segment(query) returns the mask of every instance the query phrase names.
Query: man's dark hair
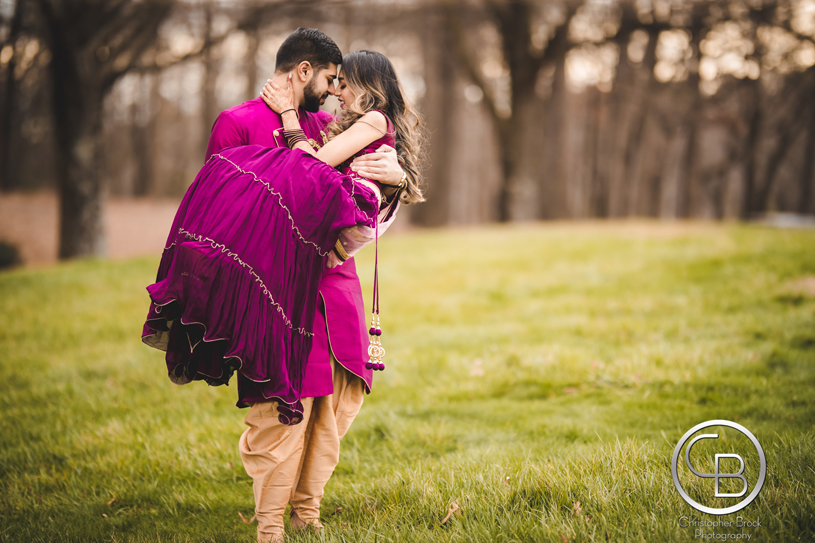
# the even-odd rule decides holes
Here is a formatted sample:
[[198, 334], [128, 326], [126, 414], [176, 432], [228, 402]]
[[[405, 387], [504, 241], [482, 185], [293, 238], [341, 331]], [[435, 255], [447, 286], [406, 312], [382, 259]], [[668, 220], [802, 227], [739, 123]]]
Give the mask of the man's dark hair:
[[342, 54], [335, 42], [320, 30], [313, 28], [305, 28], [299, 27], [290, 35], [289, 35], [277, 51], [275, 72], [282, 72], [290, 71], [303, 61], [308, 61], [316, 71], [326, 68], [331, 63], [338, 65], [342, 63]]

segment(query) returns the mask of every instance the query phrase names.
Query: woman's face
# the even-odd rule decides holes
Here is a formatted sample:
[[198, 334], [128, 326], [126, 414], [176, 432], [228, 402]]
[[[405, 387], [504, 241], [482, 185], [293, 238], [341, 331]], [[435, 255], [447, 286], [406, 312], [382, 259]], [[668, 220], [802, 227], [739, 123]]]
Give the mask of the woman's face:
[[356, 99], [356, 95], [352, 92], [350, 88], [346, 83], [343, 73], [341, 72], [338, 78], [338, 83], [336, 95], [340, 103], [341, 109], [344, 109], [348, 106], [352, 105]]

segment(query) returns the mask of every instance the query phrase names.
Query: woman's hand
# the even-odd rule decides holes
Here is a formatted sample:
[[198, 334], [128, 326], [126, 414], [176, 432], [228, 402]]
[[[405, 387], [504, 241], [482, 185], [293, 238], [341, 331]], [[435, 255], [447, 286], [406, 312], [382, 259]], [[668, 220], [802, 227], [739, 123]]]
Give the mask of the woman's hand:
[[287, 110], [293, 109], [296, 110], [294, 91], [291, 81], [291, 74], [288, 75], [286, 89], [283, 89], [272, 80], [268, 80], [261, 93], [261, 96], [265, 103], [274, 111], [279, 114]]

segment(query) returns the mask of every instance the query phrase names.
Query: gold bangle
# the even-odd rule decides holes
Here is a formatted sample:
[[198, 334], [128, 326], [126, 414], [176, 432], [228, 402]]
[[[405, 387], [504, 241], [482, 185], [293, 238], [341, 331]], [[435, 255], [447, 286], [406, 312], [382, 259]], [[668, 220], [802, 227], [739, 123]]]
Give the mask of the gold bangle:
[[342, 244], [338, 238], [334, 248], [337, 254], [341, 261], [345, 261], [348, 260], [349, 256], [342, 245]]
[[397, 186], [398, 189], [401, 189], [405, 187], [407, 183], [407, 174], [408, 173], [404, 172]]
[[307, 138], [303, 129], [296, 129], [288, 130], [284, 129], [283, 134], [287, 142], [289, 149], [293, 149], [297, 143], [301, 142], [305, 142]]
[[293, 150], [297, 144], [302, 142], [306, 142], [306, 138], [303, 136], [301, 137], [294, 137], [290, 139], [288, 139], [288, 145], [289, 149]]

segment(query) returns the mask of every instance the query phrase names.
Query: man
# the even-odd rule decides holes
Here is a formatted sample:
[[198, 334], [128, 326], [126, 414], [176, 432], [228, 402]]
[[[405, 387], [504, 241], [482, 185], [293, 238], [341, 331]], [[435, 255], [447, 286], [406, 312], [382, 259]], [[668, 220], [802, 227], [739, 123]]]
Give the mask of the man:
[[[304, 418], [298, 425], [286, 426], [278, 418], [278, 401], [267, 401], [255, 384], [238, 373], [239, 405], [251, 407], [245, 421], [249, 428], [241, 436], [239, 448], [246, 472], [252, 477], [258, 524], [258, 541], [282, 541], [284, 532], [283, 517], [287, 503], [291, 503], [291, 526], [297, 530], [312, 525], [320, 530], [319, 508], [324, 488], [339, 460], [339, 443], [353, 421], [372, 385], [372, 370], [364, 368], [368, 343], [360, 285], [352, 257], [340, 266], [325, 270], [315, 313], [313, 347], [306, 369], [302, 392]], [[283, 42], [277, 53], [274, 81], [284, 87], [291, 72], [300, 123], [312, 146], [319, 147], [326, 142], [326, 127], [334, 117], [318, 109], [334, 91], [334, 82], [343, 56], [333, 41], [317, 29], [299, 28]], [[269, 147], [286, 147], [281, 120], [259, 97], [221, 112], [214, 124], [207, 151], [207, 158], [223, 149], [239, 145], [256, 144]], [[398, 184], [403, 174], [394, 150], [386, 146], [358, 163], [360, 175], [391, 185]], [[384, 189], [386, 197], [395, 189]]]

